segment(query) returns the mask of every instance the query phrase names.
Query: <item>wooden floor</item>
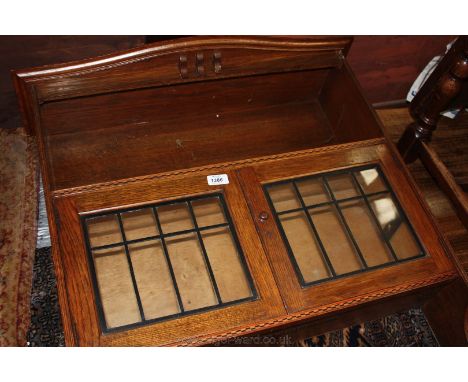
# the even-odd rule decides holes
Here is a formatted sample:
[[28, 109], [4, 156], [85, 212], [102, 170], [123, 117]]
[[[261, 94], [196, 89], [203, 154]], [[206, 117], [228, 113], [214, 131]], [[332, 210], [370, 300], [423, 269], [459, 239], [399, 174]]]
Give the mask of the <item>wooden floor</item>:
[[[464, 279], [468, 282], [468, 232], [456, 215], [451, 203], [437, 185], [419, 160], [409, 165], [409, 169], [425, 198], [443, 233], [447, 237], [460, 264], [464, 270]], [[456, 179], [458, 183], [466, 186], [468, 178], [468, 112], [464, 112], [454, 120], [443, 118], [434, 134], [431, 145], [435, 150]], [[411, 122], [411, 118], [406, 108], [398, 109], [384, 109], [377, 112], [392, 140], [396, 142], [401, 135], [406, 125]]]

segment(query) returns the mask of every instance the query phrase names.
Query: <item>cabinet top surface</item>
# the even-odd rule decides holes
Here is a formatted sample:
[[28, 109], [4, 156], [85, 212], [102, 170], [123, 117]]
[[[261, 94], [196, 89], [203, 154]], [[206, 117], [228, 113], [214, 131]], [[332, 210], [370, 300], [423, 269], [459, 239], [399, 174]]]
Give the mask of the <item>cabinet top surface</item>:
[[353, 39], [347, 37], [243, 37], [203, 36], [152, 44], [111, 55], [71, 63], [18, 71], [13, 74], [25, 125], [37, 137], [48, 183], [53, 191], [177, 170], [279, 154], [325, 146], [378, 138], [383, 136], [344, 58]]

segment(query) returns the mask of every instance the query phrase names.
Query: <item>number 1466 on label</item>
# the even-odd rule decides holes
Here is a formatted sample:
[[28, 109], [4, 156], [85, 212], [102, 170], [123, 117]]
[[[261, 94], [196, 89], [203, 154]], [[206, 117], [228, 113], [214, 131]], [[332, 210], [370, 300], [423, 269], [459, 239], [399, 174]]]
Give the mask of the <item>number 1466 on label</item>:
[[217, 175], [211, 175], [207, 176], [208, 185], [222, 185], [229, 184], [228, 174], [219, 174]]

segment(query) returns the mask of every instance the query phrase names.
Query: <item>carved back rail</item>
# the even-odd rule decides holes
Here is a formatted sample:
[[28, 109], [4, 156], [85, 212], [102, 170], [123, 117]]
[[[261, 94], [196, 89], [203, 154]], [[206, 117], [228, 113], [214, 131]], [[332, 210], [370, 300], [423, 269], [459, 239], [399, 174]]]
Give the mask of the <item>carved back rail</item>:
[[24, 125], [29, 133], [36, 131], [33, 126], [38, 124], [38, 110], [32, 110], [30, 105], [100, 94], [202, 81], [293, 71], [340, 66], [344, 55], [348, 52], [352, 39], [340, 37], [300, 37], [296, 38], [268, 37], [208, 37], [184, 38], [162, 44], [152, 44], [119, 53], [62, 65], [55, 65], [42, 69], [13, 71], [13, 78], [24, 117]]

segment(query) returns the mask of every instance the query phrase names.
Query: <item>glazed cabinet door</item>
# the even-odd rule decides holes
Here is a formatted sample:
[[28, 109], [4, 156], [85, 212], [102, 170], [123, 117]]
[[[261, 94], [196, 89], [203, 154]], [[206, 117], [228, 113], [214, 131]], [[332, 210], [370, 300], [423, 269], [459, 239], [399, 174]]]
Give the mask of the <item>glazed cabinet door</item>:
[[151, 345], [189, 342], [194, 337], [216, 336], [220, 332], [284, 314], [284, 307], [241, 190], [235, 173], [227, 172], [228, 185], [208, 185], [206, 174], [202, 173], [144, 182], [135, 182], [122, 186], [59, 199], [56, 204], [61, 227], [60, 244], [75, 336], [80, 345]]
[[278, 284], [289, 313], [308, 310], [311, 316], [333, 311], [378, 298], [412, 290], [436, 279], [453, 268], [446, 257], [434, 224], [403, 171], [384, 144], [361, 148], [292, 155], [269, 163], [261, 163], [239, 170], [239, 175], [260, 235], [273, 267]]

